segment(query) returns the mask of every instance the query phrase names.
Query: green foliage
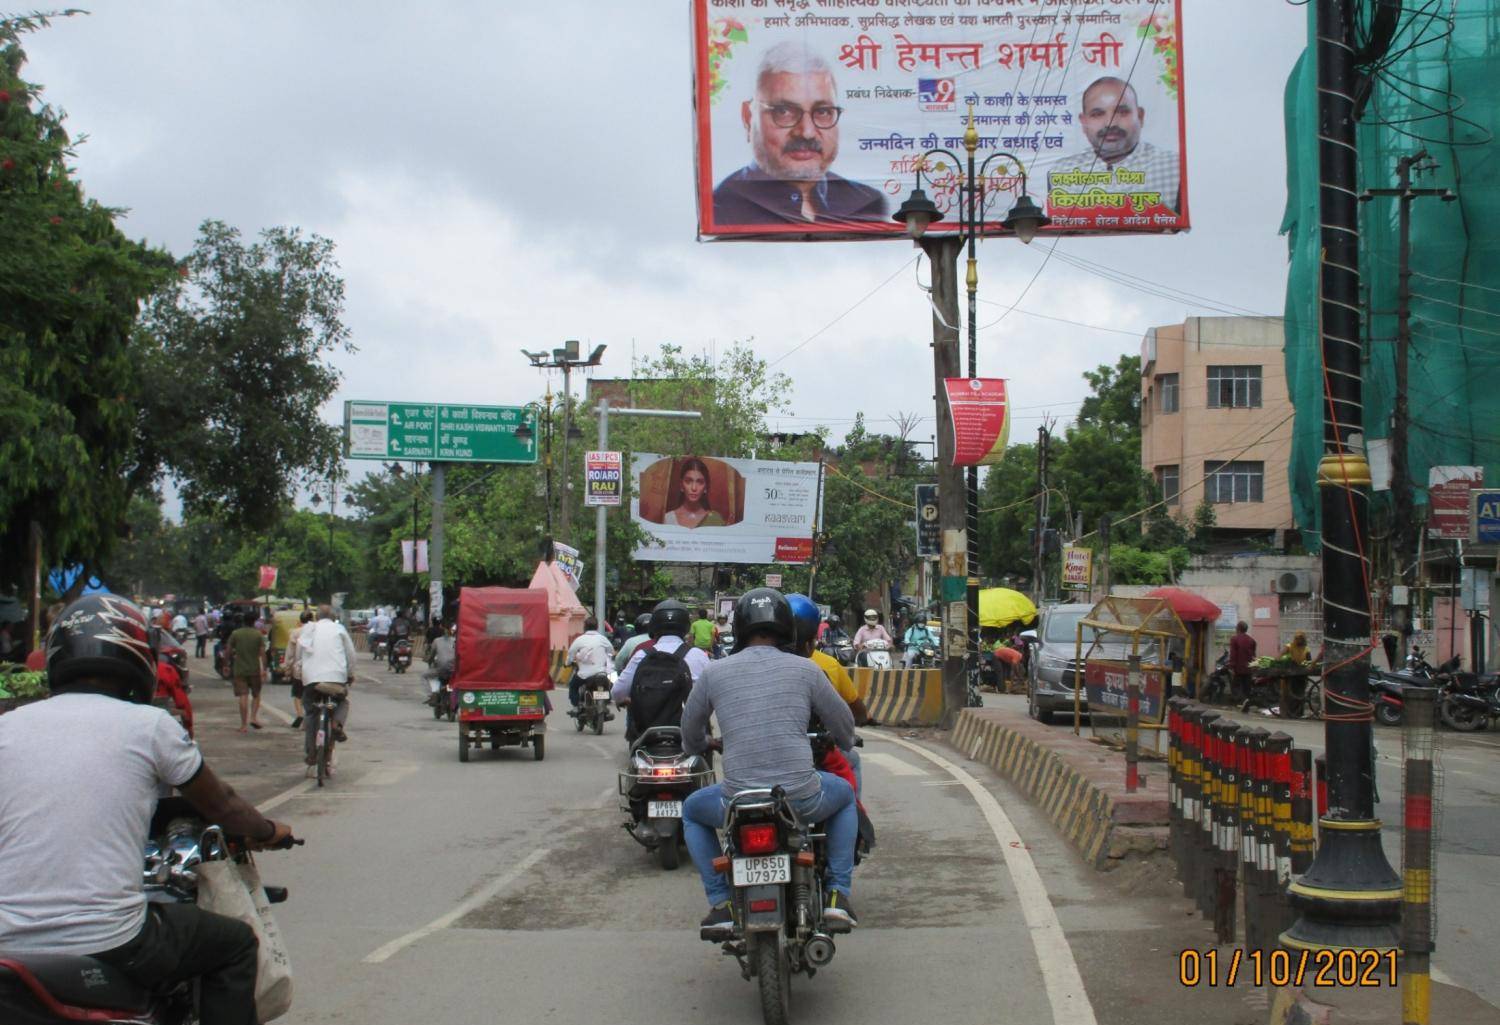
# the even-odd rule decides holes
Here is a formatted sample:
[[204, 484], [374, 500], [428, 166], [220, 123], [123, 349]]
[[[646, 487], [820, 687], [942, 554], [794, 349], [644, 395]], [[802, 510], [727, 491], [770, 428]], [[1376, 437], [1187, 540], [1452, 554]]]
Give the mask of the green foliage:
[[1211, 548], [1213, 530], [1216, 525], [1216, 514], [1213, 505], [1204, 498], [1196, 507], [1193, 514], [1188, 546], [1193, 553], [1200, 554], [1206, 552]]
[[60, 112], [40, 99], [41, 87], [20, 78], [25, 55], [18, 43], [21, 34], [46, 24], [46, 15], [0, 20], [0, 481], [0, 575], [0, 583], [19, 584], [24, 568], [30, 522], [43, 525], [44, 560], [93, 560], [111, 549], [126, 509], [135, 400], [145, 384], [132, 350], [131, 333], [141, 301], [171, 276], [170, 256], [127, 239], [114, 224], [118, 212], [86, 198], [69, 162], [74, 152]]
[[1129, 545], [1112, 545], [1110, 549], [1110, 568], [1112, 582], [1116, 584], [1143, 584], [1158, 585], [1172, 583], [1175, 578], [1187, 565], [1190, 555], [1186, 547], [1179, 546], [1160, 551], [1148, 551], [1142, 548]]
[[1028, 443], [1008, 446], [1003, 462], [990, 468], [980, 491], [980, 559], [982, 576], [997, 580], [1007, 577], [1030, 581], [1032, 561], [1031, 532], [1035, 523], [1035, 504], [1037, 444]]
[[354, 351], [341, 318], [344, 294], [330, 240], [289, 227], [264, 229], [256, 242], [245, 244], [238, 230], [212, 219], [201, 224], [199, 240], [183, 264], [183, 275], [155, 296], [144, 317], [138, 355], [151, 381], [136, 412], [137, 451], [131, 481], [138, 487], [150, 486], [168, 472], [179, 480], [185, 507], [257, 530], [272, 526], [296, 485], [326, 478], [336, 471], [340, 455], [339, 429], [323, 420], [319, 410], [332, 396], [341, 376], [326, 359], [335, 350]]

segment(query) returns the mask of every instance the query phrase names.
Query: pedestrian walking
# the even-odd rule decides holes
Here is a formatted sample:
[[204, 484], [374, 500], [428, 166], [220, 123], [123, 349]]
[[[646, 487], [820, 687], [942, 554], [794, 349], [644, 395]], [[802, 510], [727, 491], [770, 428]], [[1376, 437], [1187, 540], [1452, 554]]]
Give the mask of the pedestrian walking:
[[261, 692], [265, 673], [267, 652], [266, 637], [254, 626], [256, 614], [253, 610], [245, 614], [242, 625], [231, 633], [228, 640], [234, 693], [238, 701], [241, 723], [238, 732], [247, 733], [249, 728], [262, 729], [258, 719], [261, 701]]
[[288, 639], [283, 667], [283, 673], [290, 681], [295, 716], [289, 727], [294, 730], [302, 726], [304, 713], [301, 699], [304, 692], [304, 685], [301, 668], [301, 649], [299, 643], [301, 633], [313, 619], [313, 614], [309, 611], [303, 611], [299, 619], [299, 626], [290, 632]]
[[211, 634], [210, 622], [207, 613], [200, 609], [192, 622], [195, 639], [195, 657], [200, 658], [205, 657], [206, 644]]

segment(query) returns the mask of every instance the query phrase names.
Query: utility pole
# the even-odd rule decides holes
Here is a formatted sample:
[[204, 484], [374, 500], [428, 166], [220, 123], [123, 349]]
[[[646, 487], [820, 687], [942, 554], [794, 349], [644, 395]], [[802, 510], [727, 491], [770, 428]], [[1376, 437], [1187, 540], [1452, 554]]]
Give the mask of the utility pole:
[[[551, 353], [522, 351], [534, 367], [541, 369], [561, 369], [563, 373], [563, 431], [560, 474], [561, 480], [559, 520], [560, 539], [567, 544], [571, 542], [571, 525], [570, 482], [568, 470], [569, 443], [575, 436], [581, 440], [583, 434], [573, 426], [571, 420], [571, 371], [576, 368], [598, 366], [607, 347], [601, 344], [594, 347], [586, 360], [580, 357], [580, 342], [572, 338]], [[550, 461], [549, 457], [549, 488], [550, 484]]]
[[1381, 822], [1374, 817], [1374, 763], [1369, 678], [1368, 514], [1370, 477], [1363, 432], [1356, 126], [1357, 63], [1350, 0], [1316, 0], [1316, 37], [1321, 247], [1319, 328], [1324, 370], [1324, 454], [1319, 467], [1325, 663], [1324, 689], [1331, 714], [1325, 719], [1328, 809], [1320, 831], [1321, 841], [1311, 867], [1288, 888], [1289, 900], [1301, 916], [1280, 938], [1281, 945], [1296, 950], [1397, 949], [1403, 888], [1401, 878], [1391, 867], [1382, 846]]
[[431, 500], [429, 558], [429, 623], [437, 622], [442, 617], [443, 605], [444, 549], [445, 544], [444, 521], [445, 493], [445, 462], [434, 462], [430, 464], [431, 480]]
[[1109, 514], [1103, 514], [1100, 519], [1099, 529], [1100, 545], [1100, 578], [1102, 586], [1102, 598], [1107, 598], [1110, 592], [1111, 584], [1110, 544], [1111, 519]]
[[1043, 569], [1045, 558], [1044, 540], [1046, 517], [1046, 488], [1049, 432], [1044, 424], [1038, 428], [1037, 467], [1037, 486], [1033, 554], [1033, 597], [1035, 604], [1040, 605], [1045, 596]]
[[1391, 482], [1393, 509], [1391, 536], [1395, 560], [1394, 580], [1407, 585], [1415, 553], [1416, 526], [1414, 522], [1413, 484], [1409, 466], [1409, 436], [1408, 369], [1411, 334], [1410, 325], [1411, 292], [1410, 245], [1411, 203], [1418, 196], [1436, 196], [1449, 203], [1457, 196], [1448, 189], [1412, 189], [1411, 184], [1412, 173], [1435, 170], [1437, 165], [1423, 148], [1416, 153], [1399, 158], [1396, 165], [1398, 187], [1394, 189], [1368, 189], [1359, 197], [1366, 202], [1376, 196], [1392, 196], [1398, 199], [1398, 260], [1397, 327], [1394, 367], [1395, 390], [1390, 439]]
[[959, 320], [957, 258], [964, 241], [956, 236], [924, 237], [919, 242], [932, 268], [931, 295], [933, 310], [933, 359], [938, 421], [936, 471], [939, 499], [939, 525], [941, 534], [942, 668], [943, 705], [942, 728], [952, 729], [966, 703], [965, 673], [969, 642], [968, 605], [968, 541], [966, 536], [967, 502], [963, 468], [953, 465], [956, 441], [945, 380], [959, 376]]

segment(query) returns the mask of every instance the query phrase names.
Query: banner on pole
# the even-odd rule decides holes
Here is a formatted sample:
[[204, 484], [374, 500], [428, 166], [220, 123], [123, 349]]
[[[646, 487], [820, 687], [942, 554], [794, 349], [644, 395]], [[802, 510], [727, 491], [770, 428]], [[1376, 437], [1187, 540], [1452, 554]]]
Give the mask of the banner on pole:
[[1483, 466], [1432, 466], [1429, 470], [1429, 485], [1428, 490], [1429, 508], [1427, 527], [1429, 538], [1468, 539], [1470, 531], [1470, 496], [1473, 489], [1484, 485]]
[[[403, 573], [422, 573], [428, 571], [428, 562], [427, 541], [423, 539], [415, 541], [405, 540], [401, 542], [402, 547]], [[415, 565], [412, 563], [415, 556]]]
[[585, 507], [617, 507], [622, 505], [623, 485], [623, 470], [622, 453], [618, 451], [587, 451], [584, 460], [586, 483], [584, 501]]
[[579, 550], [562, 542], [554, 541], [555, 562], [562, 571], [575, 591], [579, 588], [584, 568], [584, 563], [581, 558]]
[[954, 440], [953, 466], [993, 465], [1002, 461], [1009, 434], [1011, 420], [1005, 379], [988, 378], [947, 378], [945, 385], [951, 416]]
[[278, 575], [278, 567], [269, 565], [261, 565], [259, 568], [259, 585], [258, 589], [262, 591], [275, 591]]

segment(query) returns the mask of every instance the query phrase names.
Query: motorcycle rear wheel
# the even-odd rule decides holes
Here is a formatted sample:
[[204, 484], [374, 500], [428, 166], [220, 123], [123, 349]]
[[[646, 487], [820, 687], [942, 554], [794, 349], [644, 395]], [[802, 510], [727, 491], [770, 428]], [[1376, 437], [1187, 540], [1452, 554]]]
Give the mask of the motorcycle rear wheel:
[[760, 992], [764, 1025], [790, 1025], [790, 966], [783, 946], [778, 942], [779, 936], [774, 933], [760, 933], [752, 935], [753, 957]]
[[1377, 701], [1375, 708], [1375, 717], [1377, 721], [1386, 726], [1400, 726], [1403, 718], [1403, 710], [1384, 701]]
[[592, 722], [592, 728], [596, 737], [603, 734], [605, 723], [603, 712], [596, 709]]
[[671, 871], [677, 869], [680, 863], [679, 836], [674, 830], [670, 836], [663, 837], [659, 840], [656, 851], [660, 867], [664, 870]]

